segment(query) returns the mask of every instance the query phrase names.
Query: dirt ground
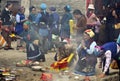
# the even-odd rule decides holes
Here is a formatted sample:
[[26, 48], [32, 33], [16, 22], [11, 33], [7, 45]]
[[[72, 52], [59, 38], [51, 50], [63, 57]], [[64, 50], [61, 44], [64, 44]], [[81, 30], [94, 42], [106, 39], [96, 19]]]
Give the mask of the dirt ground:
[[[10, 68], [9, 69], [18, 72], [16, 73], [17, 75], [17, 80], [14, 81], [43, 81], [41, 80], [40, 79], [42, 72], [40, 71], [32, 71], [32, 69], [28, 67], [16, 67], [16, 63], [20, 61], [21, 60], [27, 59], [26, 58], [26, 53], [21, 51], [15, 50], [16, 49], [12, 50], [8, 50], [0, 49], [0, 67]], [[67, 81], [82, 81], [84, 77], [79, 75], [76, 75], [72, 74], [73, 68], [72, 68], [68, 70], [70, 72], [68, 72], [69, 74], [68, 75], [64, 75], [60, 72], [50, 71], [52, 70], [47, 70], [46, 74], [47, 73], [51, 73], [53, 78], [53, 81], [64, 81], [62, 80]], [[41, 62], [40, 65], [46, 68], [47, 67], [49, 68], [51, 63], [55, 62], [54, 61], [54, 58], [53, 58], [55, 54], [55, 52], [50, 52], [47, 54], [45, 54], [46, 58], [46, 62]], [[98, 81], [96, 77], [97, 76], [93, 76], [89, 78], [91, 78], [91, 81]], [[12, 44], [15, 49], [16, 47], [16, 42], [13, 42]], [[97, 74], [100, 73], [101, 69], [98, 69], [97, 67]], [[76, 76], [80, 78], [76, 79], [75, 78]], [[73, 65], [74, 67], [74, 64]], [[116, 70], [115, 71], [116, 73]]]

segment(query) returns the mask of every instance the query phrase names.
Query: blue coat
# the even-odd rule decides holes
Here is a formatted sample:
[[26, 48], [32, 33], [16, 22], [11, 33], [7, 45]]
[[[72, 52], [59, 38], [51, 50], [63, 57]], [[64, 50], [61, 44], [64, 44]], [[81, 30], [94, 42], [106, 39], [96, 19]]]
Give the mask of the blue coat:
[[117, 52], [117, 43], [115, 42], [111, 42], [104, 44], [101, 48], [106, 52], [108, 50], [110, 50], [112, 54], [112, 58], [114, 58], [116, 56]]

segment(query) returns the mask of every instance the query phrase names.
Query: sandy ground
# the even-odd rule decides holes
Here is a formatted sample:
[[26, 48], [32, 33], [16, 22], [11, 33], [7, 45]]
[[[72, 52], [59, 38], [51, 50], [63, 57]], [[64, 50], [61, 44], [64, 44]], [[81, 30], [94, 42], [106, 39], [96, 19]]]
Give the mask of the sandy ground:
[[[28, 67], [16, 67], [16, 63], [21, 60], [26, 59], [26, 53], [16, 50], [7, 50], [7, 51], [3, 49], [0, 49], [0, 67], [6, 67], [11, 69], [12, 70], [17, 70], [19, 77], [18, 76], [17, 81], [41, 81], [40, 78], [42, 72], [40, 71], [32, 71], [32, 69]], [[75, 75], [71, 74], [73, 70], [73, 68], [68, 72], [70, 72], [70, 76], [67, 75], [66, 77], [64, 74], [64, 76], [59, 72], [49, 71], [49, 69], [47, 73], [52, 73], [53, 77], [53, 81], [64, 81], [62, 80], [67, 81], [82, 81], [84, 77], [79, 75]], [[41, 65], [45, 67], [50, 67], [50, 64], [54, 62], [54, 59], [53, 58], [55, 54], [55, 52], [50, 52], [44, 56], [46, 56], [46, 62], [41, 62]], [[97, 76], [92, 76], [91, 79], [93, 81], [98, 81], [96, 77]], [[16, 47], [16, 42], [12, 42], [14, 43], [12, 44], [15, 49]], [[97, 67], [97, 74], [100, 73], [101, 69], [98, 69]], [[75, 76], [79, 77], [79, 79], [75, 80]]]

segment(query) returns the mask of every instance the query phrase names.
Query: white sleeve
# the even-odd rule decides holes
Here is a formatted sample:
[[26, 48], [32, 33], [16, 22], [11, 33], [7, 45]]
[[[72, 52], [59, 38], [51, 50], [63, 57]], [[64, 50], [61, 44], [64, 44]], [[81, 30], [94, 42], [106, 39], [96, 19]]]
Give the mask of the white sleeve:
[[95, 41], [93, 42], [91, 43], [93, 44], [91, 44], [89, 49], [86, 49], [86, 52], [89, 54], [93, 54], [96, 44], [97, 45]]
[[117, 39], [117, 43], [120, 43], [120, 33]]
[[110, 65], [111, 61], [112, 54], [110, 50], [109, 50], [105, 52], [106, 61], [105, 62], [105, 66], [103, 67], [104, 69], [103, 73], [105, 73], [108, 69]]
[[20, 23], [20, 17], [17, 13], [16, 18], [16, 22], [19, 23]]

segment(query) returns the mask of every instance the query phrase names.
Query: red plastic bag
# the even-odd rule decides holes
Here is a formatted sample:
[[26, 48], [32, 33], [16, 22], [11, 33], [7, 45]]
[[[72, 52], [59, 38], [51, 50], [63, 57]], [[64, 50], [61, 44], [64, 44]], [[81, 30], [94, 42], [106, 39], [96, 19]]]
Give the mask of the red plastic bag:
[[52, 78], [52, 74], [46, 73], [42, 73], [41, 77], [39, 78], [43, 81], [52, 81], [53, 79]]

